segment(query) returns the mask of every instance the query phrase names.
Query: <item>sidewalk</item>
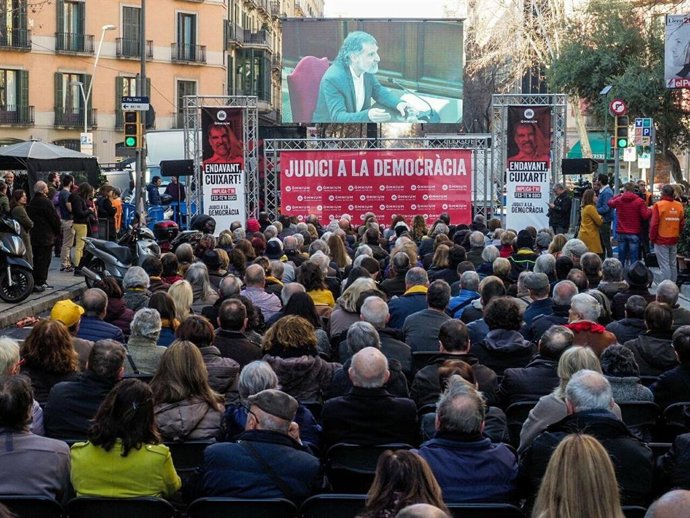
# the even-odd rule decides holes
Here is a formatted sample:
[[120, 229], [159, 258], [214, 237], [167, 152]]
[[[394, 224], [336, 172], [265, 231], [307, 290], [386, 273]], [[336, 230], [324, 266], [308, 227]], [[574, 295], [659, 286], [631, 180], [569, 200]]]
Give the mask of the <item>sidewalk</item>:
[[58, 300], [77, 298], [87, 288], [83, 277], [75, 276], [71, 273], [60, 272], [60, 259], [53, 257], [47, 283], [54, 287], [41, 293], [32, 293], [29, 297], [19, 304], [11, 304], [0, 301], [0, 330], [13, 325], [21, 319], [30, 316], [37, 316], [43, 312], [49, 311]]

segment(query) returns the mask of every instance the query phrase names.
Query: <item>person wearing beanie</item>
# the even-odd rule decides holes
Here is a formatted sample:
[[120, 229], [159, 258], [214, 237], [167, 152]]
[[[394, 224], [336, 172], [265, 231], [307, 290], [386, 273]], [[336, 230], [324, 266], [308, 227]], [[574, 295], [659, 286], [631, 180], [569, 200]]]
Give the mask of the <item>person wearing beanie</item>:
[[513, 282], [517, 282], [519, 275], [522, 271], [532, 271], [538, 255], [534, 250], [534, 239], [530, 233], [526, 230], [522, 230], [517, 234], [516, 246], [517, 250], [508, 258], [511, 264], [511, 271], [509, 277]]
[[253, 218], [249, 218], [246, 223], [246, 230], [248, 234], [261, 232], [261, 225], [259, 221], [257, 219]]

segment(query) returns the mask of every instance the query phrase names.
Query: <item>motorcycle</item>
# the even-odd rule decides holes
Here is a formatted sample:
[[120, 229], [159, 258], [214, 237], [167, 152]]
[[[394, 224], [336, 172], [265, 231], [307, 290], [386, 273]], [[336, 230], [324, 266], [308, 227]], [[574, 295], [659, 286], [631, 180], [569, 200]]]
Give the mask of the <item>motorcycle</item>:
[[21, 228], [18, 221], [6, 218], [0, 218], [0, 299], [9, 303], [21, 302], [30, 295], [34, 287], [33, 268], [24, 258], [26, 248], [20, 236]]
[[88, 288], [93, 287], [94, 283], [107, 276], [115, 278], [120, 284], [130, 266], [141, 266], [146, 258], [150, 256], [159, 257], [161, 251], [152, 231], [147, 227], [137, 222], [116, 242], [86, 237], [82, 238], [85, 242], [85, 252], [90, 258], [82, 269]]

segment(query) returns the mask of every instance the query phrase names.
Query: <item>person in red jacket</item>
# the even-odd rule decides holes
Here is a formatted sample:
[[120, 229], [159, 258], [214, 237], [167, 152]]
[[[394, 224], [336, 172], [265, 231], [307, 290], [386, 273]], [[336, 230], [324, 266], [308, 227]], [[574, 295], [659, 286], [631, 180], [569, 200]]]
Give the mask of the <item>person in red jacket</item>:
[[639, 259], [640, 240], [642, 229], [642, 223], [650, 218], [651, 211], [640, 197], [635, 194], [635, 183], [629, 182], [624, 185], [624, 192], [608, 201], [608, 206], [617, 210], [618, 258], [624, 266], [628, 263], [631, 264]]
[[666, 184], [662, 189], [662, 198], [652, 206], [652, 212], [649, 236], [650, 240], [653, 244], [663, 279], [670, 279], [675, 282], [677, 278], [677, 271], [676, 250], [679, 237], [684, 225], [684, 212], [682, 204], [674, 199], [674, 191], [673, 186]]

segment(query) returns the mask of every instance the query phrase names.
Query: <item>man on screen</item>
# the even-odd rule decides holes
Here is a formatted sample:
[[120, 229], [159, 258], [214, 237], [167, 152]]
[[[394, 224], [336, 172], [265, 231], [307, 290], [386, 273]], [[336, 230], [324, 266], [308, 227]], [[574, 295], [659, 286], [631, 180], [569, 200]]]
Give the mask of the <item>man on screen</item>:
[[241, 142], [237, 139], [231, 125], [211, 125], [208, 131], [208, 142], [213, 152], [212, 156], [203, 161], [203, 165], [209, 164], [228, 163], [243, 163], [243, 151]]
[[399, 112], [404, 117], [412, 111], [412, 107], [379, 83], [375, 75], [378, 71], [379, 56], [377, 43], [374, 37], [366, 32], [356, 31], [348, 34], [344, 41], [336, 58], [321, 80], [317, 104], [313, 119], [316, 122], [350, 123], [385, 122], [391, 120], [391, 114], [383, 108], [371, 108], [372, 99], [382, 106]]
[[536, 129], [535, 124], [519, 123], [515, 125], [513, 137], [518, 149], [518, 153], [508, 158], [508, 161], [549, 161], [549, 154], [539, 154], [537, 148]]

